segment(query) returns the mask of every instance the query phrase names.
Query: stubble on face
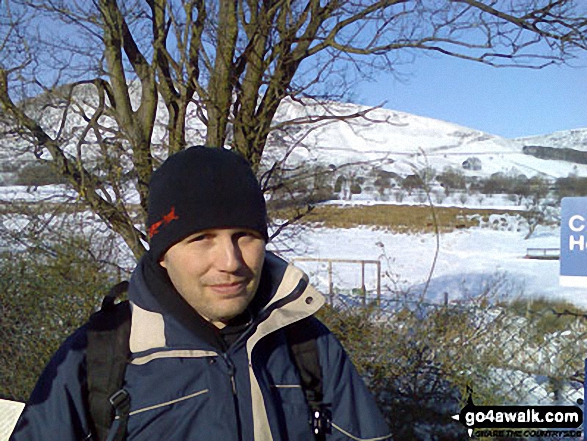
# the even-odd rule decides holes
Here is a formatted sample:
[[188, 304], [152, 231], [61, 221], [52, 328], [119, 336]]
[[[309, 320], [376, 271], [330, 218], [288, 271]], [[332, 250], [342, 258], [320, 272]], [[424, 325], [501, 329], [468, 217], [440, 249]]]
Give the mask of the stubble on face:
[[221, 328], [231, 319], [244, 312], [254, 297], [258, 288], [265, 254], [265, 242], [259, 234], [251, 230], [226, 228], [206, 230], [197, 233], [172, 246], [165, 254], [160, 264], [166, 269], [171, 281], [179, 293], [195, 311], [215, 325]]

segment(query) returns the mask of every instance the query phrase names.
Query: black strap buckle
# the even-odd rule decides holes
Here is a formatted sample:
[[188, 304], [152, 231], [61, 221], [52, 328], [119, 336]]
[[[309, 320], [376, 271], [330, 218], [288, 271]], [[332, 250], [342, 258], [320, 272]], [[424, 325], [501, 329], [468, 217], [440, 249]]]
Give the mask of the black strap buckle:
[[120, 389], [111, 396], [108, 399], [115, 411], [115, 415], [117, 419], [123, 418], [127, 417], [130, 410], [130, 397], [128, 393], [125, 389]]
[[311, 419], [311, 424], [312, 430], [318, 440], [319, 439], [323, 438], [326, 434], [330, 434], [332, 427], [332, 417], [330, 409], [329, 410], [330, 405], [322, 403], [317, 406], [313, 406], [311, 410], [312, 414]]

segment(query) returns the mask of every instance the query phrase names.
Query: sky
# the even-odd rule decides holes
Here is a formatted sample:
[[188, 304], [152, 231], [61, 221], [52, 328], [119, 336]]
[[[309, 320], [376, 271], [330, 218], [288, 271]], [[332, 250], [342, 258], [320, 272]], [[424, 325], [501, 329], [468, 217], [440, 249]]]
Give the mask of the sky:
[[385, 108], [438, 119], [507, 138], [537, 135], [578, 128], [587, 128], [587, 53], [573, 63], [577, 67], [563, 66], [550, 66], [541, 70], [517, 68], [496, 68], [450, 57], [420, 57], [403, 71], [410, 73], [405, 81], [399, 81], [390, 74], [381, 73], [374, 82], [364, 83], [356, 88], [354, 102], [367, 105], [379, 105], [384, 103]]

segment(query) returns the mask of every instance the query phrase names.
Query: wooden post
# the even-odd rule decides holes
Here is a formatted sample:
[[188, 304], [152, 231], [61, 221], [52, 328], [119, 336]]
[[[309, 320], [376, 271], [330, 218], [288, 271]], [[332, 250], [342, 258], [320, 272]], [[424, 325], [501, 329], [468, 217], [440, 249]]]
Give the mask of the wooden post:
[[375, 264], [377, 268], [377, 305], [380, 306], [381, 298], [381, 262], [378, 260], [343, 259], [313, 258], [311, 257], [297, 257], [292, 259], [292, 261], [324, 262], [328, 262], [328, 296], [332, 304], [334, 299], [333, 270], [333, 262], [342, 263], [350, 263], [354, 264], [361, 263], [361, 289], [363, 297], [363, 305], [365, 305], [367, 292], [365, 285], [365, 264]]
[[333, 297], [334, 295], [333, 290], [332, 271], [332, 260], [328, 259], [328, 270], [329, 290], [329, 294], [331, 306], [333, 303]]
[[381, 298], [380, 300], [381, 294], [381, 262], [377, 260], [376, 264], [377, 268], [377, 307], [381, 306]]
[[365, 261], [361, 259], [361, 287], [362, 301], [364, 307], [366, 304], [366, 297], [365, 278]]

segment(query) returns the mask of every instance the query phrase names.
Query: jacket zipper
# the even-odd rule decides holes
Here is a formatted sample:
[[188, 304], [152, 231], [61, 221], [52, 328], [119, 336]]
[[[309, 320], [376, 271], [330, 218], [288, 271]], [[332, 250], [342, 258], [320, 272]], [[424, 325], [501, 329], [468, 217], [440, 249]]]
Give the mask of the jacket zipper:
[[237, 428], [238, 438], [240, 441], [242, 438], [242, 429], [239, 408], [238, 401], [238, 397], [236, 387], [235, 372], [235, 368], [233, 363], [226, 353], [222, 353], [222, 357], [227, 365], [228, 373], [231, 385], [233, 396], [233, 401], [234, 405]]
[[235, 370], [234, 365], [225, 352], [222, 355], [224, 359], [227, 366], [233, 394], [235, 397], [237, 394], [235, 378]]

